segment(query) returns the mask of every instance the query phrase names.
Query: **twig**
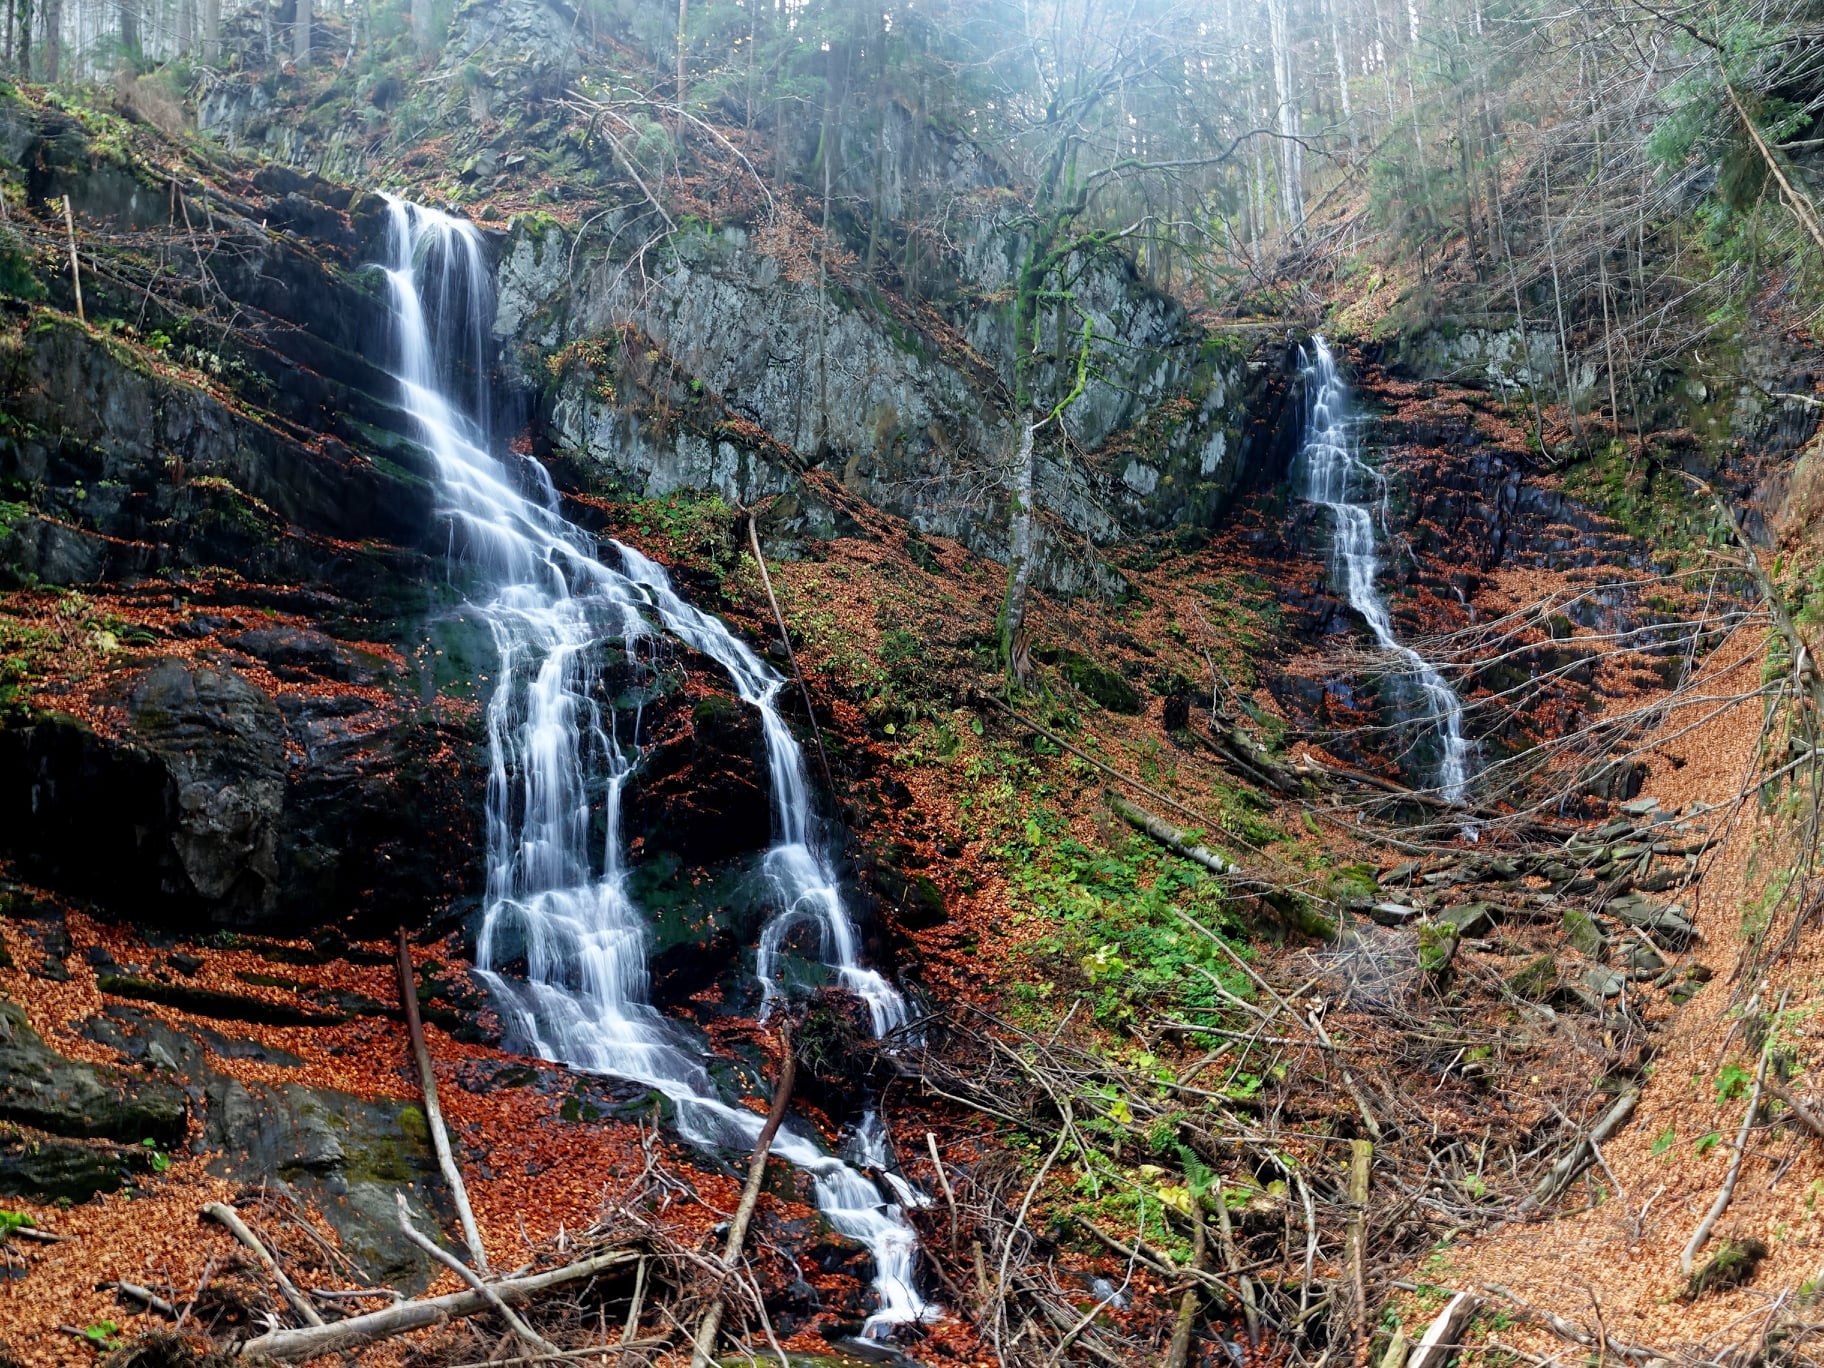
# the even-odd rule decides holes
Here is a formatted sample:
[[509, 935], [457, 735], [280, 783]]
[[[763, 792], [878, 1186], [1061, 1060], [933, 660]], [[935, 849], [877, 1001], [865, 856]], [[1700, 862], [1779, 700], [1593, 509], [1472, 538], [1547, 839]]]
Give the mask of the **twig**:
[[419, 1011], [415, 974], [405, 930], [402, 924], [398, 929], [397, 955], [401, 995], [412, 1050], [420, 1077], [427, 1123], [440, 1168], [452, 1194], [468, 1249], [476, 1269], [485, 1276], [490, 1272], [486, 1254], [461, 1173], [454, 1159], [438, 1098], [436, 1081]]
[[1799, 1121], [1816, 1136], [1824, 1139], [1824, 1119], [1820, 1117], [1775, 1080], [1767, 1079], [1765, 1085], [1765, 1090], [1771, 1093], [1788, 1108]]
[[311, 1303], [300, 1292], [264, 1245], [233, 1209], [219, 1202], [211, 1202], [202, 1209], [204, 1215], [218, 1222], [248, 1249], [277, 1284], [286, 1301], [309, 1327], [322, 1327], [324, 1323]]
[[412, 1243], [467, 1283], [496, 1310], [520, 1339], [543, 1355], [561, 1354], [561, 1350], [538, 1334], [519, 1317], [492, 1286], [484, 1282], [478, 1274], [416, 1229], [412, 1222], [404, 1192], [395, 1192], [400, 1229]]
[[178, 1317], [178, 1310], [175, 1305], [166, 1299], [137, 1284], [124, 1281], [114, 1281], [108, 1285], [123, 1295], [140, 1302], [152, 1310], [174, 1320]]
[[36, 1227], [16, 1226], [7, 1232], [9, 1237], [23, 1238], [44, 1243], [55, 1243], [68, 1241], [75, 1237], [48, 1231]]

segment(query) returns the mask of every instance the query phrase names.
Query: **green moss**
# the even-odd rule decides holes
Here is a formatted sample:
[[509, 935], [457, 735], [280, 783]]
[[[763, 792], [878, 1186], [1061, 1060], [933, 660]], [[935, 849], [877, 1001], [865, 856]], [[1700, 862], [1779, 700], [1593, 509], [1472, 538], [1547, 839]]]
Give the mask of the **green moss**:
[[1769, 1254], [1768, 1246], [1758, 1238], [1749, 1237], [1739, 1241], [1726, 1241], [1719, 1246], [1711, 1259], [1691, 1276], [1685, 1292], [1685, 1300], [1693, 1300], [1707, 1292], [1740, 1286], [1752, 1280], [1760, 1264]]
[[1461, 940], [1454, 926], [1428, 923], [1420, 926], [1418, 933], [1418, 955], [1420, 968], [1428, 974], [1439, 975], [1448, 970]]
[[1128, 715], [1138, 715], [1144, 710], [1144, 703], [1139, 693], [1117, 672], [1074, 652], [1062, 652], [1058, 658], [1058, 669], [1068, 682], [1098, 705], [1111, 711]]
[[1540, 1001], [1550, 996], [1557, 989], [1558, 975], [1556, 959], [1552, 954], [1539, 954], [1508, 978], [1507, 986], [1516, 996], [1529, 1001]]

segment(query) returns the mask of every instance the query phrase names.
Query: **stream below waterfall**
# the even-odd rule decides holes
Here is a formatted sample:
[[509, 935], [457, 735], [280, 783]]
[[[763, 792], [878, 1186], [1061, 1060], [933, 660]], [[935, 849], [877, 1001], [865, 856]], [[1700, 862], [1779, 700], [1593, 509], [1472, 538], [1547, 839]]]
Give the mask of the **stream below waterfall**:
[[[438, 471], [441, 510], [451, 523], [451, 554], [479, 570], [485, 592], [470, 606], [492, 633], [500, 664], [487, 712], [489, 747], [487, 885], [475, 967], [516, 1032], [543, 1058], [645, 1084], [672, 1101], [678, 1133], [696, 1145], [750, 1149], [764, 1118], [720, 1095], [706, 1064], [707, 1051], [649, 1002], [647, 924], [629, 891], [620, 820], [622, 795], [640, 760], [640, 715], [602, 706], [597, 686], [605, 656], [618, 651], [634, 664], [667, 632], [717, 662], [763, 723], [774, 836], [763, 865], [775, 906], [761, 937], [757, 968], [767, 1002], [779, 996], [776, 975], [787, 934], [813, 932], [835, 982], [864, 1001], [877, 1036], [908, 1022], [906, 1000], [886, 978], [857, 961], [858, 939], [828, 853], [819, 841], [803, 753], [776, 706], [784, 680], [717, 620], [679, 597], [662, 568], [630, 547], [612, 543], [619, 570], [601, 560], [594, 539], [562, 518], [550, 479], [534, 461], [511, 473], [489, 450], [485, 356], [494, 296], [479, 234], [467, 221], [391, 198], [389, 285], [402, 401]], [[871, 1110], [846, 1140], [847, 1160], [827, 1153], [808, 1129], [788, 1121], [772, 1151], [810, 1174], [818, 1208], [833, 1228], [871, 1250], [877, 1305], [863, 1332], [877, 1337], [934, 1313], [914, 1288], [915, 1237], [902, 1209], [927, 1200], [891, 1169], [891, 1145], [881, 1118]], [[503, 975], [497, 957], [503, 945], [524, 943], [525, 979]], [[473, 370], [473, 393], [458, 393], [465, 368]], [[606, 835], [590, 836], [597, 811]]]
[[1302, 496], [1330, 512], [1334, 529], [1332, 563], [1348, 603], [1366, 624], [1377, 645], [1403, 663], [1416, 688], [1424, 732], [1436, 737], [1435, 789], [1440, 796], [1451, 802], [1463, 801], [1474, 752], [1463, 731], [1463, 710], [1460, 698], [1431, 663], [1396, 638], [1389, 611], [1377, 585], [1376, 511], [1384, 512], [1386, 485], [1381, 473], [1361, 459], [1350, 393], [1332, 350], [1321, 336], [1313, 336], [1301, 362], [1306, 410], [1300, 460], [1304, 474]]

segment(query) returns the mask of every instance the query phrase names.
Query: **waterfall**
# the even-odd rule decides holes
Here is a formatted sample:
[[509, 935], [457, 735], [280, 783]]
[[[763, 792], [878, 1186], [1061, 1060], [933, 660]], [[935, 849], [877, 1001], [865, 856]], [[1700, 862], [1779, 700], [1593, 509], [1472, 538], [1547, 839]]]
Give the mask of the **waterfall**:
[[1464, 799], [1473, 749], [1462, 733], [1462, 702], [1434, 666], [1396, 638], [1385, 602], [1376, 587], [1377, 569], [1374, 507], [1385, 515], [1386, 486], [1379, 472], [1362, 461], [1356, 443], [1348, 389], [1326, 340], [1315, 336], [1302, 354], [1301, 372], [1306, 400], [1305, 428], [1300, 458], [1304, 475], [1304, 498], [1329, 510], [1334, 524], [1332, 563], [1341, 580], [1346, 600], [1365, 622], [1379, 647], [1405, 661], [1417, 688], [1427, 730], [1436, 732], [1441, 746], [1435, 786], [1442, 797], [1456, 802]]
[[[682, 600], [659, 565], [615, 542], [618, 570], [600, 560], [592, 539], [562, 518], [549, 476], [533, 461], [512, 472], [488, 449], [485, 348], [494, 298], [478, 232], [464, 220], [391, 198], [389, 284], [403, 404], [436, 468], [453, 553], [476, 566], [487, 596], [470, 607], [492, 634], [500, 664], [486, 714], [489, 743], [487, 886], [475, 965], [513, 1029], [543, 1058], [639, 1082], [671, 1099], [679, 1133], [693, 1144], [751, 1149], [764, 1118], [722, 1099], [703, 1062], [705, 1052], [649, 1002], [646, 925], [628, 887], [620, 827], [621, 796], [639, 761], [639, 716], [626, 719], [600, 702], [601, 661], [617, 650], [634, 667], [662, 630], [716, 660], [762, 719], [770, 770], [774, 839], [764, 867], [779, 904], [763, 935], [758, 967], [770, 1001], [784, 938], [799, 925], [816, 929], [823, 959], [838, 982], [865, 1001], [877, 1034], [907, 1021], [907, 1003], [885, 978], [857, 962], [857, 937], [828, 854], [818, 842], [802, 751], [775, 706], [784, 680], [716, 620]], [[874, 1257], [877, 1304], [864, 1332], [874, 1336], [933, 1313], [913, 1287], [916, 1240], [902, 1208], [928, 1200], [893, 1172], [884, 1125], [871, 1111], [847, 1142], [854, 1163], [881, 1172], [883, 1187], [823, 1148], [795, 1123], [781, 1128], [772, 1151], [810, 1174], [818, 1208], [834, 1229], [864, 1244]], [[523, 944], [524, 980], [503, 975], [497, 966]], [[595, 811], [606, 834], [590, 837]]]

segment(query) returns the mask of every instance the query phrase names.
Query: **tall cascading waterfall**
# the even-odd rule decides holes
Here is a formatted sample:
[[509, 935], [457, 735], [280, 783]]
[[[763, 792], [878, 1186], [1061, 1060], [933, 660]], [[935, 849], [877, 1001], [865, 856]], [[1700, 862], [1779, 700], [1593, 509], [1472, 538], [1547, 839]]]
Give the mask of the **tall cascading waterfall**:
[[1306, 401], [1304, 436], [1300, 456], [1304, 474], [1304, 498], [1329, 510], [1334, 524], [1332, 563], [1341, 576], [1346, 600], [1367, 624], [1379, 647], [1405, 661], [1416, 684], [1426, 726], [1437, 733], [1440, 751], [1436, 777], [1437, 792], [1450, 801], [1462, 801], [1470, 773], [1473, 747], [1463, 734], [1461, 701], [1435, 667], [1396, 638], [1387, 608], [1376, 585], [1379, 567], [1376, 551], [1375, 508], [1384, 508], [1385, 482], [1379, 472], [1362, 461], [1356, 443], [1349, 391], [1326, 340], [1316, 336], [1302, 353], [1301, 371]]
[[[637, 1081], [672, 1100], [679, 1134], [694, 1144], [752, 1148], [764, 1118], [721, 1099], [695, 1043], [648, 1001], [647, 927], [629, 892], [620, 829], [620, 795], [638, 763], [638, 714], [627, 720], [598, 702], [601, 660], [617, 650], [633, 665], [661, 631], [669, 632], [718, 662], [763, 720], [776, 836], [764, 868], [781, 906], [764, 931], [759, 963], [768, 1000], [786, 934], [809, 923], [838, 982], [864, 1000], [879, 1034], [907, 1022], [906, 1000], [881, 975], [858, 964], [856, 935], [828, 855], [818, 843], [802, 752], [775, 705], [784, 680], [713, 618], [680, 599], [660, 566], [616, 542], [620, 571], [598, 560], [593, 540], [562, 518], [548, 475], [527, 461], [531, 498], [488, 448], [484, 359], [493, 298], [478, 232], [463, 220], [392, 198], [389, 282], [403, 402], [436, 466], [454, 554], [476, 565], [491, 597], [471, 607], [492, 632], [500, 667], [487, 714], [489, 741], [487, 888], [476, 965], [508, 1020], [541, 1057]], [[876, 1335], [933, 1313], [914, 1288], [915, 1236], [902, 1207], [927, 1200], [889, 1168], [890, 1146], [878, 1115], [869, 1113], [847, 1141], [853, 1163], [882, 1172], [884, 1189], [790, 1123], [780, 1130], [772, 1152], [810, 1173], [818, 1207], [836, 1231], [862, 1242], [874, 1256], [877, 1305], [865, 1332]], [[499, 973], [499, 952], [524, 944], [525, 980]], [[473, 371], [473, 392], [466, 403], [456, 395], [465, 371]], [[591, 840], [592, 807], [602, 812], [606, 835]]]

